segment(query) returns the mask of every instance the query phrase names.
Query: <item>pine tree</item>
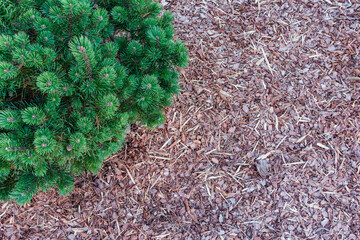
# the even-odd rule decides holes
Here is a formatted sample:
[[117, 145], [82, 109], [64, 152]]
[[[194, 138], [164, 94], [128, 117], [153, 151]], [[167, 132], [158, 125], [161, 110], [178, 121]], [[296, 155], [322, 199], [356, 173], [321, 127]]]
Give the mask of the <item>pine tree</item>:
[[1, 0], [0, 5], [0, 196], [1, 201], [15, 199], [18, 204], [29, 202], [37, 192], [56, 187], [61, 194], [68, 194], [73, 188], [74, 176], [85, 171], [96, 173], [101, 166], [104, 159], [120, 150], [125, 138], [126, 129], [129, 123], [138, 122], [151, 127], [161, 124], [164, 120], [163, 109], [171, 104], [172, 96], [179, 92], [177, 67], [185, 67], [188, 59], [186, 49], [182, 41], [174, 41], [173, 16], [169, 11], [163, 11], [159, 3], [147, 0]]

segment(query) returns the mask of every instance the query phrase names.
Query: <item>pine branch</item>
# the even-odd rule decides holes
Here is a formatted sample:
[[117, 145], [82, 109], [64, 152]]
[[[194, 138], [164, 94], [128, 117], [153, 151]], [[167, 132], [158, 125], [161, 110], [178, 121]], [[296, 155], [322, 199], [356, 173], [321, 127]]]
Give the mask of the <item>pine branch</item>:
[[85, 51], [87, 50], [82, 46], [79, 46], [78, 49], [79, 50], [84, 53], [82, 53], [82, 54], [85, 64], [87, 73], [89, 77], [89, 80], [92, 81], [93, 81], [93, 73], [91, 67], [90, 62], [87, 55]]
[[[10, 0], [5, 0], [11, 3], [11, 7], [0, 3], [1, 26], [0, 43], [0, 193], [0, 199], [14, 198], [21, 204], [30, 201], [33, 195], [41, 188], [45, 190], [57, 186], [61, 194], [70, 192], [73, 181], [72, 174], [86, 171], [97, 172], [104, 158], [117, 151], [120, 147], [126, 133], [124, 126], [137, 120], [151, 127], [161, 122], [163, 107], [169, 103], [172, 93], [176, 92], [170, 84], [177, 84], [177, 79], [164, 81], [172, 76], [169, 69], [173, 69], [176, 64], [185, 62], [184, 46], [171, 40], [172, 32], [169, 14], [164, 21], [157, 15], [161, 10], [151, 1], [104, 0], [60, 1], [19, 1], [17, 5]], [[120, 32], [126, 32], [128, 37], [116, 38]], [[1, 175], [11, 174], [11, 182]], [[8, 14], [3, 14], [1, 6], [4, 6]], [[7, 164], [2, 164], [2, 158]]]

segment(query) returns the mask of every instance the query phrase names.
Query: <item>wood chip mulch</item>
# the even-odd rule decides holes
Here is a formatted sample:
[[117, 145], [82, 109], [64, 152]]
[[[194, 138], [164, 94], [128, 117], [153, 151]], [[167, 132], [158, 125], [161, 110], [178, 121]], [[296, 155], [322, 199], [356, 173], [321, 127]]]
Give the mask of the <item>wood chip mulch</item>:
[[38, 194], [30, 204], [18, 206], [13, 203], [0, 203], [0, 238], [5, 239], [262, 239], [360, 239], [360, 53], [360, 3], [356, 0], [250, 0], [162, 0], [161, 3], [175, 14], [177, 37], [185, 41], [189, 49], [191, 61], [188, 68], [181, 70], [182, 95], [176, 96], [173, 105], [167, 109], [167, 120], [164, 125], [151, 131], [143, 127], [133, 126], [124, 150], [107, 160], [98, 175], [84, 175], [77, 178], [75, 192], [68, 197], [59, 197], [56, 191]]

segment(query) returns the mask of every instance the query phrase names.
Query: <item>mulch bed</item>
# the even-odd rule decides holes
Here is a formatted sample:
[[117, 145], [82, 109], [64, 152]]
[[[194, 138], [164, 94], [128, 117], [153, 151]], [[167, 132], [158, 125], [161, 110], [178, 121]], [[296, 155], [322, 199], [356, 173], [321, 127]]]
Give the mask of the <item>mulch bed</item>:
[[4, 239], [237, 239], [360, 239], [360, 53], [360, 3], [355, 0], [306, 0], [300, 1], [248, 0], [161, 0], [162, 4], [175, 15], [177, 37], [185, 41], [188, 47], [191, 60], [188, 68], [181, 70], [182, 94], [175, 97], [173, 105], [167, 109], [167, 120], [164, 125], [151, 131], [139, 126], [133, 126], [124, 150], [107, 160], [98, 175], [84, 175], [77, 178], [75, 192], [66, 197], [59, 197], [56, 191], [38, 194], [30, 204], [18, 206], [13, 203], [0, 203], [0, 237]]

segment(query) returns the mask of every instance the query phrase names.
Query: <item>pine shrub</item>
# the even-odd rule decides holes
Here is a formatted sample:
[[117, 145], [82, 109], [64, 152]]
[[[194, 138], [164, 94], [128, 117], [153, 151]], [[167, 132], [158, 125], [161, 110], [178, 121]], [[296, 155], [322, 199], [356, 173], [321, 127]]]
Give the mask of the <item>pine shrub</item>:
[[137, 122], [151, 127], [161, 124], [164, 120], [163, 109], [171, 104], [172, 96], [179, 91], [177, 67], [185, 67], [187, 62], [187, 50], [182, 42], [173, 40], [173, 16], [169, 11], [164, 11], [158, 3], [147, 0], [0, 0], [0, 195], [0, 199], [7, 201], [13, 199], [20, 204], [28, 203], [37, 192], [57, 188], [60, 194], [66, 194], [72, 192], [74, 176], [83, 172], [97, 173], [104, 159], [120, 150], [124, 142], [127, 127], [130, 123]]

